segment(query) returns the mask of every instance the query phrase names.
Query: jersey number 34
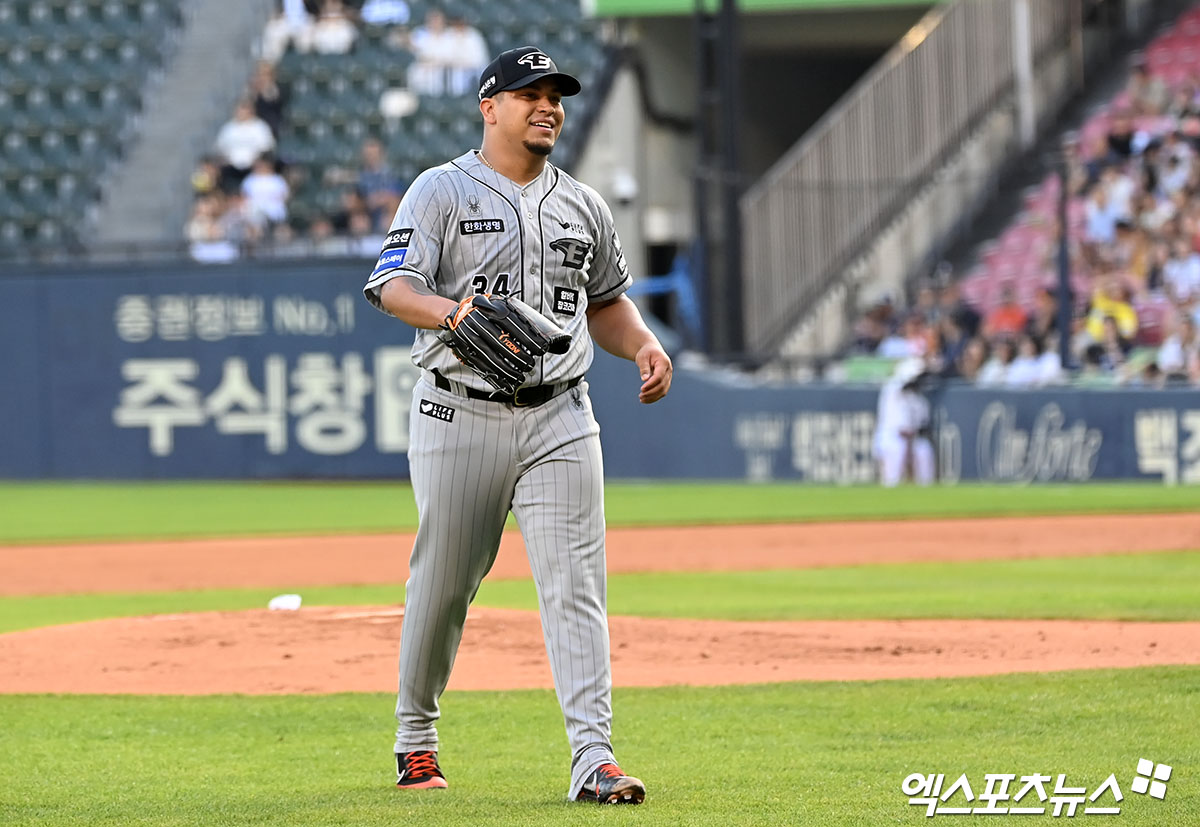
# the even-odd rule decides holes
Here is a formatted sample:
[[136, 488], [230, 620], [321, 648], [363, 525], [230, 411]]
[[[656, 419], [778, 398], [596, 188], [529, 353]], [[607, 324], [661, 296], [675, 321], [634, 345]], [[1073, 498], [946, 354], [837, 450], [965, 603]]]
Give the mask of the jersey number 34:
[[472, 287], [475, 294], [481, 294], [488, 293], [498, 295], [508, 295], [510, 292], [510, 275], [507, 273], [500, 273], [496, 278], [490, 289], [488, 277], [484, 274], [478, 274], [471, 276]]

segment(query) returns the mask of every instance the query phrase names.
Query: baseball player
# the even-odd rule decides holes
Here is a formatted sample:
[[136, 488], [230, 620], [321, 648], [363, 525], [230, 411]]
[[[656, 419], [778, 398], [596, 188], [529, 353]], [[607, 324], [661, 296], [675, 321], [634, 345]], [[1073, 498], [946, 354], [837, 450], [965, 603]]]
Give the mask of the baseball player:
[[[450, 675], [469, 604], [494, 560], [508, 512], [514, 513], [524, 539], [537, 589], [545, 643], [572, 754], [569, 800], [640, 804], [646, 787], [618, 767], [611, 744], [611, 672], [606, 607], [605, 533], [601, 447], [584, 376], [593, 359], [593, 340], [611, 353], [635, 361], [641, 377], [639, 400], [651, 404], [666, 395], [671, 384], [672, 362], [625, 293], [631, 281], [609, 209], [597, 193], [547, 162], [564, 123], [563, 97], [578, 94], [581, 85], [538, 48], [527, 46], [500, 53], [481, 73], [478, 95], [483, 125], [482, 147], [422, 173], [404, 196], [376, 266], [363, 289], [370, 303], [418, 329], [412, 355], [422, 374], [413, 391], [409, 461], [420, 524], [412, 551], [400, 651], [395, 750], [399, 787], [413, 789], [447, 787], [437, 760], [439, 700]], [[514, 394], [500, 391], [454, 354], [445, 336], [467, 329], [494, 297], [516, 296], [571, 337], [563, 352], [541, 355]]]
[[925, 372], [924, 362], [919, 356], [898, 361], [891, 377], [882, 385], [878, 399], [876, 429], [873, 442], [874, 453], [880, 465], [880, 479], [885, 487], [894, 487], [900, 483], [910, 466], [913, 481], [923, 486], [932, 484], [935, 474], [934, 450], [930, 438], [930, 404], [920, 391], [920, 381]]

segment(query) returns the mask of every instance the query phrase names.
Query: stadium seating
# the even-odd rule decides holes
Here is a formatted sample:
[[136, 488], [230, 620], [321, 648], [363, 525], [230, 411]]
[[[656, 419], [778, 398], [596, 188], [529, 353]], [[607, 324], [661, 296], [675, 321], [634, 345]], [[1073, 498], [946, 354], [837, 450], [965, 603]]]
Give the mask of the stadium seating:
[[33, 244], [71, 243], [96, 199], [105, 170], [118, 157], [133, 133], [146, 79], [169, 58], [174, 33], [182, 23], [182, 0], [5, 0], [0, 3], [0, 110], [5, 113], [4, 139], [0, 147], [0, 255]]
[[[976, 263], [962, 281], [962, 295], [979, 311], [986, 314], [998, 301], [1004, 286], [1015, 288], [1019, 302], [1028, 309], [1038, 288], [1057, 285], [1055, 227], [1057, 223], [1061, 183], [1053, 173], [1025, 193], [1023, 209], [999, 237], [979, 246]], [[1171, 89], [1200, 80], [1200, 5], [1183, 14], [1171, 27], [1154, 38], [1141, 54], [1151, 75], [1161, 78]], [[1171, 312], [1170, 303], [1160, 296], [1147, 296], [1133, 302], [1139, 316], [1138, 345], [1156, 346], [1163, 338]], [[1086, 151], [1108, 133], [1113, 113], [1129, 106], [1128, 94], [1123, 90], [1091, 115], [1078, 131], [1078, 144]], [[1075, 194], [1068, 203], [1069, 236], [1074, 243], [1084, 238], [1085, 207], [1083, 197]], [[1142, 115], [1134, 118], [1134, 128], [1151, 136], [1161, 136], [1174, 129], [1174, 119], [1164, 116]], [[1092, 289], [1090, 276], [1076, 260], [1073, 264], [1072, 287], [1079, 310], [1087, 305]]]
[[[337, 208], [341, 193], [329, 190], [329, 173], [357, 169], [361, 145], [368, 136], [383, 140], [392, 169], [407, 182], [423, 169], [443, 162], [478, 144], [480, 129], [477, 100], [474, 94], [454, 97], [420, 97], [415, 114], [397, 119], [386, 119], [380, 110], [380, 97], [388, 90], [406, 87], [412, 55], [389, 44], [387, 27], [363, 26], [351, 52], [345, 55], [301, 54], [290, 48], [276, 66], [276, 77], [291, 91], [278, 145], [282, 161], [302, 167], [304, 174], [289, 204], [290, 222], [301, 232], [315, 217]], [[580, 78], [585, 91], [569, 101], [571, 125], [563, 134], [554, 157], [555, 163], [569, 169], [582, 143], [581, 120], [597, 101], [593, 90], [604, 65], [605, 51], [597, 34], [597, 24], [581, 16], [578, 3], [557, 3], [552, 0], [500, 0], [470, 4], [468, 18], [484, 35], [491, 52], [531, 43], [541, 46], [554, 57], [560, 68]], [[412, 26], [420, 23], [431, 3], [411, 2]]]

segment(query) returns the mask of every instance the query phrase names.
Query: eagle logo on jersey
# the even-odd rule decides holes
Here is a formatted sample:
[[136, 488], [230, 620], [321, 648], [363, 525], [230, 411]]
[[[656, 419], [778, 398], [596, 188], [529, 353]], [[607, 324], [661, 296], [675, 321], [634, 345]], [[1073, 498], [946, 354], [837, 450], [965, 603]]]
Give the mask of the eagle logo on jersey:
[[552, 68], [553, 64], [551, 60], [546, 54], [539, 52], [533, 52], [518, 58], [517, 63], [528, 66], [533, 71], [543, 71]]
[[467, 194], [467, 207], [468, 213], [472, 216], [478, 216], [482, 214], [479, 196], [475, 193]]
[[552, 249], [563, 254], [562, 265], [568, 268], [579, 270], [583, 268], [592, 245], [586, 242], [572, 238], [562, 238], [554, 241], [548, 246]]

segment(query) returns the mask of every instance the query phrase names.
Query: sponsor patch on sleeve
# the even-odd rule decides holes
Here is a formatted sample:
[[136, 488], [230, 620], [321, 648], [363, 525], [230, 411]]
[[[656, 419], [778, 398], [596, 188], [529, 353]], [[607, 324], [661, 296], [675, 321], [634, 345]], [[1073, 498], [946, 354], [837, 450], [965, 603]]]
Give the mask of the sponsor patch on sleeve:
[[554, 312], [561, 315], [575, 316], [578, 309], [578, 291], [563, 287], [554, 287]]
[[413, 228], [402, 228], [390, 231], [386, 237], [382, 250], [385, 251], [395, 249], [408, 248], [414, 231]]
[[389, 270], [397, 268], [403, 265], [408, 251], [406, 248], [392, 249], [385, 248], [380, 256], [372, 274], [371, 278], [374, 278]]
[[486, 233], [500, 233], [504, 231], [504, 223], [502, 219], [490, 218], [492, 219], [483, 219], [459, 221], [460, 235], [470, 235]]

